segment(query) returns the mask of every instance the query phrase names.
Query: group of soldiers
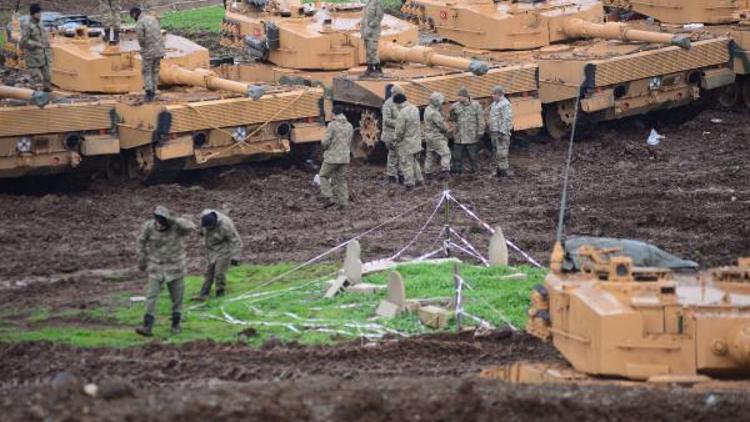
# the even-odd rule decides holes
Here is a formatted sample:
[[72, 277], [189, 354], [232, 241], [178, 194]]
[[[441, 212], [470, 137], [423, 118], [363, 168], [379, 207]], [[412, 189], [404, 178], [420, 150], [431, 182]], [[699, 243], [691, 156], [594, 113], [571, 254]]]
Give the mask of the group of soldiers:
[[[196, 229], [195, 224], [188, 219], [176, 216], [163, 206], [157, 206], [152, 218], [145, 223], [137, 240], [137, 260], [139, 270], [147, 272], [146, 299], [143, 326], [136, 329], [137, 333], [144, 336], [151, 336], [155, 319], [156, 303], [162, 287], [166, 284], [171, 298], [171, 329], [173, 333], [179, 333], [182, 319], [181, 311], [184, 291], [184, 279], [187, 269], [185, 241]], [[242, 247], [242, 242], [233, 222], [228, 216], [216, 210], [208, 209], [201, 212], [198, 233], [203, 239], [207, 261], [204, 282], [199, 294], [192, 300], [203, 301], [209, 298], [212, 286], [215, 282], [215, 295], [221, 298], [226, 292], [226, 273], [231, 264], [236, 264]]]
[[[460, 174], [464, 172], [464, 161], [468, 161], [468, 171], [475, 174], [478, 170], [478, 157], [482, 139], [488, 131], [495, 157], [495, 174], [500, 178], [512, 175], [509, 166], [508, 154], [513, 123], [512, 108], [502, 87], [496, 85], [492, 91], [493, 101], [486, 113], [481, 104], [471, 98], [467, 89], [462, 87], [457, 91], [457, 100], [450, 108], [449, 120], [454, 124], [450, 131], [442, 112], [445, 100], [443, 94], [434, 91], [430, 96], [429, 104], [424, 111], [424, 132], [418, 107], [408, 101], [405, 91], [398, 85], [392, 85], [390, 95], [381, 108], [382, 126], [381, 140], [388, 149], [386, 172], [388, 183], [402, 183], [408, 191], [425, 182], [418, 155], [423, 151], [423, 139], [426, 146], [424, 170], [426, 176], [437, 176], [444, 179], [451, 173]], [[347, 174], [353, 130], [342, 109], [334, 107], [334, 121], [329, 124], [322, 144], [324, 159], [319, 175], [322, 196], [326, 207], [336, 205], [344, 209], [348, 203]], [[453, 151], [449, 148], [449, 139], [452, 135], [454, 140]]]
[[[48, 92], [52, 91], [50, 66], [51, 68], [52, 56], [48, 32], [41, 19], [42, 7], [35, 3], [30, 5], [30, 19], [21, 25], [21, 38], [19, 44], [24, 51], [25, 63], [38, 89]], [[150, 14], [142, 13], [142, 9], [138, 7], [132, 7], [129, 13], [131, 17], [136, 23], [135, 30], [140, 48], [145, 95], [143, 100], [150, 102], [155, 98], [159, 77], [160, 63], [165, 54], [165, 49], [160, 24], [157, 18]], [[121, 25], [121, 13], [120, 0], [99, 0], [105, 27], [104, 37], [110, 43], [115, 43], [119, 41], [119, 33]]]

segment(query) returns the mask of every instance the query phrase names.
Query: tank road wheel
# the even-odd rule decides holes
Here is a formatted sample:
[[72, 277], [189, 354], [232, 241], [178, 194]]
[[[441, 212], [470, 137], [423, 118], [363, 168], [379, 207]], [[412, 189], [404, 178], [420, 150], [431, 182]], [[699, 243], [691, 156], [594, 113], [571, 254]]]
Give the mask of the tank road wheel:
[[739, 104], [740, 98], [740, 94], [744, 87], [739, 81], [735, 83], [725, 86], [719, 89], [718, 97], [718, 101], [721, 106], [725, 108], [733, 108]]
[[154, 174], [155, 163], [156, 159], [152, 145], [145, 145], [128, 151], [127, 160], [127, 165], [128, 175], [130, 178], [145, 182]]
[[380, 120], [378, 114], [374, 111], [370, 110], [366, 110], [361, 113], [361, 116], [359, 122], [359, 137], [355, 137], [353, 152], [354, 157], [359, 158], [369, 159], [374, 151], [379, 141], [380, 135]]
[[567, 101], [546, 106], [544, 112], [544, 120], [545, 128], [550, 136], [555, 140], [559, 140], [565, 137], [570, 132], [571, 128], [570, 122], [573, 120], [573, 109], [574, 105]]
[[741, 95], [745, 108], [750, 110], [750, 77], [745, 76], [741, 81], [742, 85], [742, 90]]
[[128, 175], [127, 163], [125, 157], [118, 155], [107, 157], [105, 165], [105, 170], [107, 179], [112, 180], [118, 180], [123, 178]]

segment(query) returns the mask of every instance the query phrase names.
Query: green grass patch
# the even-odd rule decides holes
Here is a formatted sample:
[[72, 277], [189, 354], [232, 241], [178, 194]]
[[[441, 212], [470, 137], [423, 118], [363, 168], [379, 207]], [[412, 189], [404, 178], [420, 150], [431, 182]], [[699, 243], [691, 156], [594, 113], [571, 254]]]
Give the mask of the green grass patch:
[[196, 31], [219, 32], [221, 23], [224, 15], [224, 10], [222, 6], [218, 5], [165, 13], [161, 15], [161, 25], [163, 29], [170, 31]]
[[[425, 333], [433, 331], [422, 325], [415, 315], [405, 314], [391, 320], [374, 317], [374, 312], [385, 293], [368, 296], [344, 293], [330, 299], [324, 299], [322, 282], [338, 269], [334, 264], [313, 265], [266, 286], [267, 281], [292, 269], [296, 264], [287, 263], [272, 265], [245, 265], [232, 268], [228, 275], [229, 296], [221, 299], [213, 298], [203, 304], [188, 301], [200, 290], [202, 276], [186, 277], [183, 333], [176, 335], [169, 333], [170, 299], [165, 287], [158, 301], [155, 335], [151, 340], [136, 335], [132, 329], [142, 322], [143, 304], [130, 305], [130, 296], [143, 295], [140, 291], [115, 293], [103, 302], [112, 304], [107, 307], [55, 312], [45, 307], [25, 311], [24, 320], [19, 325], [18, 316], [0, 309], [0, 339], [11, 342], [44, 340], [82, 347], [128, 347], [154, 341], [176, 344], [199, 340], [226, 342], [244, 341], [253, 346], [261, 345], [272, 337], [285, 341], [296, 341], [306, 344], [326, 344], [368, 335], [377, 336], [387, 332], [408, 335]], [[524, 327], [531, 286], [542, 281], [546, 271], [524, 266], [515, 268], [498, 267], [488, 268], [462, 264], [460, 268], [461, 274], [472, 287], [464, 290], [464, 308], [466, 312], [500, 327], [508, 320], [518, 327]], [[437, 264], [410, 264], [397, 267], [405, 281], [407, 298], [450, 298], [454, 295], [453, 263]], [[387, 284], [387, 272], [366, 276], [366, 282], [383, 285]], [[500, 280], [501, 276], [522, 271], [527, 277], [525, 281]], [[237, 333], [252, 326], [258, 335], [240, 338]], [[453, 320], [447, 330], [456, 330]], [[473, 320], [465, 319], [466, 325], [474, 325]]]

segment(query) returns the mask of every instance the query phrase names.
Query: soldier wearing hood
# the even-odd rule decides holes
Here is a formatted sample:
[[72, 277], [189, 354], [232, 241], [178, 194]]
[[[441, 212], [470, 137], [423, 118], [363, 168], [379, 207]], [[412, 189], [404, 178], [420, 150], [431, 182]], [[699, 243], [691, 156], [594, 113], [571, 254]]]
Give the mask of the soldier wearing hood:
[[424, 122], [426, 142], [425, 174], [430, 175], [436, 172], [439, 164], [442, 175], [446, 175], [450, 173], [451, 158], [451, 154], [448, 142], [448, 136], [449, 132], [444, 120], [441, 110], [444, 100], [444, 96], [438, 92], [433, 92], [430, 97], [430, 102], [424, 113]]
[[206, 250], [207, 262], [207, 267], [204, 282], [199, 295], [193, 300], [206, 300], [210, 295], [211, 288], [214, 282], [216, 283], [216, 296], [221, 298], [225, 293], [226, 273], [231, 263], [237, 259], [242, 247], [242, 242], [233, 222], [228, 216], [215, 210], [208, 209], [201, 212], [201, 226], [198, 233], [203, 237]]
[[398, 161], [399, 161], [398, 155], [395, 149], [394, 141], [395, 137], [395, 126], [399, 111], [398, 106], [394, 103], [393, 99], [396, 94], [405, 94], [403, 88], [395, 84], [391, 88], [391, 93], [384, 103], [381, 109], [382, 123], [382, 127], [381, 140], [388, 149], [386, 171], [387, 178], [390, 183], [398, 183], [399, 169]]
[[341, 209], [345, 208], [348, 204], [348, 194], [347, 174], [350, 161], [351, 145], [353, 133], [353, 128], [340, 108], [335, 105], [334, 110], [335, 119], [328, 124], [326, 134], [322, 142], [323, 154], [323, 162], [319, 172], [321, 193], [325, 201], [325, 207], [336, 205]]
[[159, 205], [154, 211], [153, 218], [145, 223], [137, 241], [137, 258], [139, 270], [148, 272], [148, 280], [146, 288], [146, 302], [143, 326], [136, 329], [137, 333], [144, 336], [151, 336], [155, 319], [156, 303], [163, 284], [167, 285], [172, 303], [172, 333], [180, 333], [181, 312], [184, 290], [184, 279], [186, 272], [186, 254], [184, 240], [195, 228], [193, 223], [185, 219], [175, 216], [166, 208]]

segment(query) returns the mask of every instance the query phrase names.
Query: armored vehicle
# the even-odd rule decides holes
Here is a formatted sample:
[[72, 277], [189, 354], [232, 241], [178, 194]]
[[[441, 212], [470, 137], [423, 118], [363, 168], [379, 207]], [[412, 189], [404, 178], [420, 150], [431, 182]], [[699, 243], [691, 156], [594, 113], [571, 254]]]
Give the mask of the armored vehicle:
[[[13, 176], [71, 170], [90, 156], [106, 156], [108, 174], [125, 173], [130, 176], [145, 179], [182, 170], [234, 163], [254, 157], [288, 153], [293, 145], [319, 141], [324, 133], [322, 89], [306, 87], [271, 87], [224, 79], [210, 69], [209, 50], [184, 38], [169, 34], [164, 35], [166, 56], [162, 61], [160, 77], [161, 92], [153, 103], [144, 103], [139, 95], [130, 95], [141, 90], [143, 85], [138, 45], [132, 30], [123, 31], [115, 42], [102, 40], [99, 31], [92, 33], [85, 27], [79, 27], [72, 33], [53, 33], [50, 40], [53, 57], [51, 69], [53, 83], [59, 90], [53, 93], [51, 103], [44, 108], [14, 106], [0, 108], [0, 143], [2, 175]], [[16, 67], [23, 67], [23, 56], [17, 56]], [[54, 154], [64, 154], [64, 161]], [[57, 165], [50, 168], [50, 159]]]

